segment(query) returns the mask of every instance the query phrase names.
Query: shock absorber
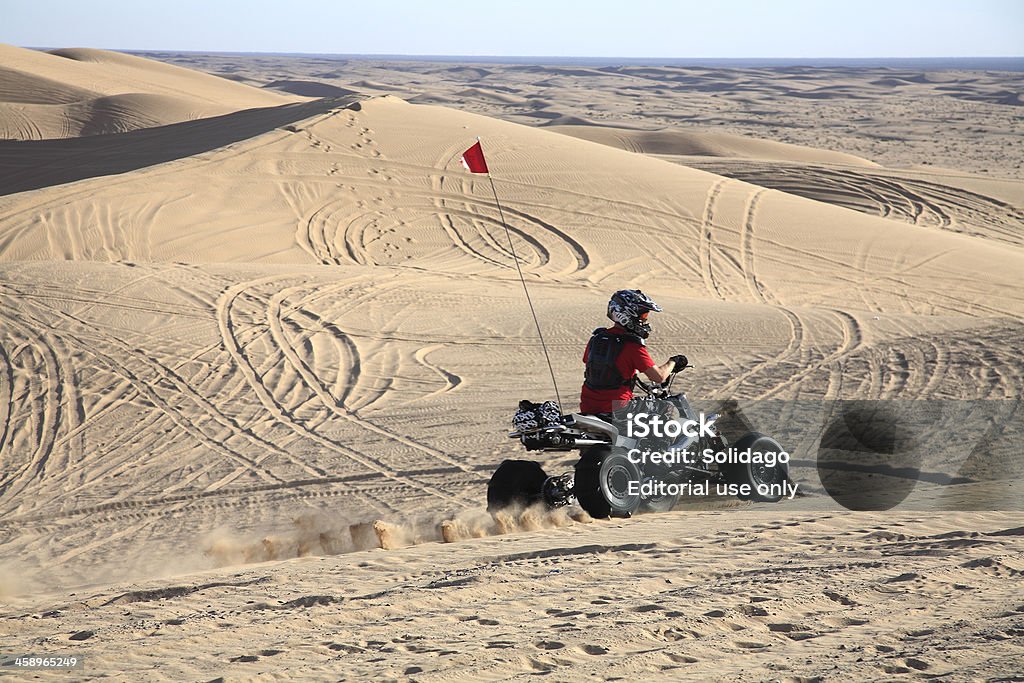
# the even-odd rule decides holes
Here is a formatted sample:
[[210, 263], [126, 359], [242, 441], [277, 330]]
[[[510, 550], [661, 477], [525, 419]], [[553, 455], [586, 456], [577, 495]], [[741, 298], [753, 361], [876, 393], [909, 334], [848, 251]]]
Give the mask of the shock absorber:
[[548, 477], [545, 481], [542, 488], [542, 494], [545, 501], [550, 507], [560, 507], [568, 504], [574, 484], [574, 478], [572, 473], [569, 473], [561, 475]]

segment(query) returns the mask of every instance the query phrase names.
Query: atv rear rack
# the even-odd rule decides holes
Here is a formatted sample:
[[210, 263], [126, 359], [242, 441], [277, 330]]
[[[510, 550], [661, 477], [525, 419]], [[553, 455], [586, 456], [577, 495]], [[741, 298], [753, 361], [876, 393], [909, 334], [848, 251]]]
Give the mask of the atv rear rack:
[[573, 413], [562, 417], [562, 424], [554, 424], [527, 430], [520, 430], [509, 433], [509, 438], [518, 438], [528, 450], [572, 450], [576, 448], [605, 445], [609, 446], [617, 444], [620, 440], [617, 428], [602, 419], [592, 416]]

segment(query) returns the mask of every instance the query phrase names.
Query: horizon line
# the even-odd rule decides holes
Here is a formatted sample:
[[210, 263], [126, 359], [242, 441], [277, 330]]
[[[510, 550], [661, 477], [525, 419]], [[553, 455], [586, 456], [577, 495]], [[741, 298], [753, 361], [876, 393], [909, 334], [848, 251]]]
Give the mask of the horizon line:
[[159, 48], [134, 48], [90, 47], [80, 46], [22, 46], [34, 50], [78, 49], [97, 49], [118, 52], [170, 52], [190, 54], [256, 55], [363, 58], [456, 59], [462, 60], [481, 59], [494, 60], [498, 59], [533, 60], [549, 59], [564, 60], [578, 59], [583, 60], [655, 61], [742, 61], [746, 60], [759, 61], [778, 60], [782, 61], [807, 60], [877, 61], [882, 60], [1023, 60], [1024, 55], [987, 55], [867, 56], [841, 56], [837, 55], [823, 56], [719, 56], [711, 57], [689, 56], [668, 57], [646, 56], [634, 57], [610, 55], [538, 55], [490, 54], [394, 53], [299, 52], [283, 51], [235, 50]]

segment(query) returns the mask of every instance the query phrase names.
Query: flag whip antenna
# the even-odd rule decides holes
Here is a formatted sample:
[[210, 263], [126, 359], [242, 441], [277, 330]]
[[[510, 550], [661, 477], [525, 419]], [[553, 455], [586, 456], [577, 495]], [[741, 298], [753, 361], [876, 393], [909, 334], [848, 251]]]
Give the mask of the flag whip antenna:
[[[499, 214], [500, 220], [505, 232], [520, 281], [522, 285], [541, 344], [551, 378], [556, 400], [561, 409], [562, 403], [553, 367], [538, 317], [521, 268], [519, 259], [516, 253], [510, 230], [504, 218], [503, 211], [497, 195], [493, 178], [489, 171], [484, 160], [480, 138], [478, 137], [475, 147], [479, 149], [479, 161], [482, 165], [482, 170], [486, 173]], [[468, 163], [465, 153], [463, 159], [463, 165], [473, 172], [477, 172], [472, 163]]]

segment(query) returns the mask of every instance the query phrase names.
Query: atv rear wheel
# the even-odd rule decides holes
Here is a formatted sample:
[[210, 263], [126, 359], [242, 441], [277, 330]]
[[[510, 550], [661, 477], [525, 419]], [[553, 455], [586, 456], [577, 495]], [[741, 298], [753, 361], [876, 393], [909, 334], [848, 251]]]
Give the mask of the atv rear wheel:
[[[778, 502], [782, 497], [780, 490], [782, 483], [788, 480], [788, 472], [785, 464], [778, 463], [771, 467], [761, 463], [730, 463], [723, 466], [727, 480], [731, 483], [748, 485], [752, 492], [746, 496], [737, 496], [742, 500], [750, 500], [756, 502]], [[732, 447], [736, 454], [745, 450], [780, 453], [785, 449], [773, 438], [758, 432], [750, 432], [739, 439]], [[764, 487], [765, 494], [759, 491], [759, 487]]]
[[604, 447], [598, 447], [584, 454], [576, 465], [574, 479], [574, 494], [581, 507], [593, 518], [622, 517], [629, 517], [639, 509], [641, 500], [639, 494], [629, 494], [629, 482], [640, 482], [641, 474], [638, 466], [629, 460], [624, 453]]
[[487, 511], [492, 514], [511, 506], [527, 507], [543, 500], [543, 489], [547, 476], [539, 463], [525, 460], [505, 460], [500, 464], [489, 481], [487, 492]]

